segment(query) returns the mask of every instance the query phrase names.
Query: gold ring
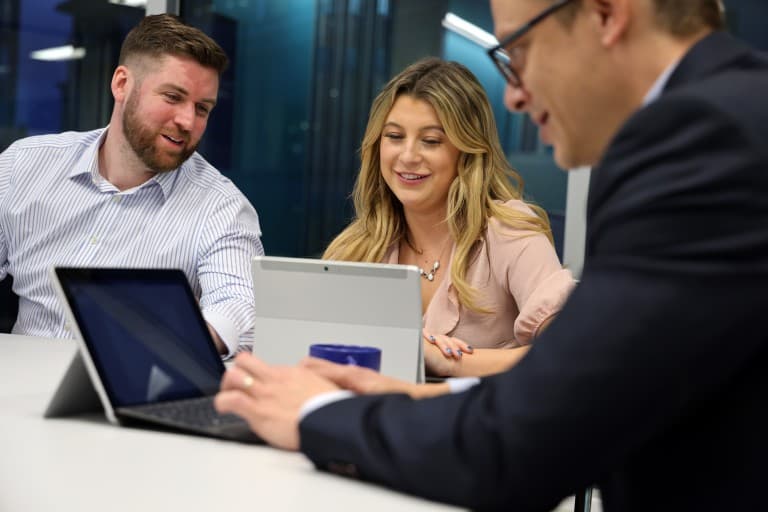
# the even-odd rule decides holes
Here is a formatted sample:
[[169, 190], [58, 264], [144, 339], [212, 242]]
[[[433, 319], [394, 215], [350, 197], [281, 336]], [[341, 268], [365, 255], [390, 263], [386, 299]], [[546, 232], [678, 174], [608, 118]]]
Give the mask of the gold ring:
[[244, 388], [248, 389], [249, 388], [253, 385], [254, 381], [253, 377], [250, 375], [248, 375], [243, 378], [243, 384]]

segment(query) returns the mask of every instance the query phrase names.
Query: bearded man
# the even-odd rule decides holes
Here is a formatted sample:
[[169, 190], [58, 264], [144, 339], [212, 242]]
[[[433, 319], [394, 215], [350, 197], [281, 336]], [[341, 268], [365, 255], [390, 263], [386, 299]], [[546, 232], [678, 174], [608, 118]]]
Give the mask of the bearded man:
[[240, 337], [254, 322], [250, 261], [253, 255], [263, 254], [258, 216], [254, 208], [233, 183], [195, 152], [217, 98], [220, 77], [229, 61], [221, 47], [207, 35], [169, 15], [146, 16], [126, 37], [110, 86], [115, 101], [109, 127], [84, 133], [71, 132], [20, 139], [0, 154], [0, 280], [11, 274], [15, 292], [19, 297], [19, 311], [13, 333], [60, 338], [70, 336], [47, 271], [52, 265], [69, 266], [174, 267], [184, 271], [199, 302], [220, 354], [234, 353]]

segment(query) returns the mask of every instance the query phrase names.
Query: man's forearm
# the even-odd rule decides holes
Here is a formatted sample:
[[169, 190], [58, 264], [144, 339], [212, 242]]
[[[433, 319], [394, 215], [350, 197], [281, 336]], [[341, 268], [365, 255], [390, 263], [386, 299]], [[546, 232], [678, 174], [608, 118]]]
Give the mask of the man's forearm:
[[219, 354], [223, 355], [227, 355], [230, 351], [228, 346], [226, 345], [212, 325], [208, 323], [206, 324]]

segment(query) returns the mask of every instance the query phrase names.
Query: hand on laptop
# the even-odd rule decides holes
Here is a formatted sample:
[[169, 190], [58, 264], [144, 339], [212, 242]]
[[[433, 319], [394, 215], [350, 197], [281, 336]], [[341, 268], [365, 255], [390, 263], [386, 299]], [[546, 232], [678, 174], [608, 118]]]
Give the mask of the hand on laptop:
[[218, 412], [235, 414], [245, 419], [253, 431], [268, 443], [276, 447], [289, 450], [299, 450], [299, 413], [302, 406], [309, 399], [320, 394], [339, 389], [333, 383], [306, 368], [270, 366], [248, 353], [239, 353], [235, 359], [234, 364], [224, 375], [220, 391], [217, 395], [214, 403]]

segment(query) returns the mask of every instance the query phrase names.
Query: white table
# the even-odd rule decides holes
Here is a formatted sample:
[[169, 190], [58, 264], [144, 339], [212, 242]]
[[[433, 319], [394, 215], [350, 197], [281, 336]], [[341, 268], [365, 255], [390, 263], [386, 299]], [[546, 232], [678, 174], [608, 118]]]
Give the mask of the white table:
[[[320, 472], [301, 454], [284, 452], [264, 446], [254, 446], [208, 438], [112, 426], [103, 416], [76, 417], [65, 419], [43, 419], [43, 412], [76, 349], [73, 341], [0, 334], [0, 512], [91, 511], [151, 511], [218, 512], [305, 510], [311, 512], [361, 510], [368, 512], [387, 511], [454, 511], [458, 508], [404, 495], [373, 485]], [[556, 512], [573, 511], [572, 497], [561, 503]], [[600, 500], [595, 496], [592, 503], [592, 512], [602, 512]]]
[[0, 334], [0, 511], [173, 511], [237, 512], [248, 510], [367, 511], [437, 511], [458, 509], [390, 491], [384, 488], [316, 471], [310, 462], [300, 454], [284, 452], [264, 446], [253, 446], [207, 438], [113, 426], [100, 416], [63, 419], [44, 419], [41, 414], [75, 351], [74, 342]]

